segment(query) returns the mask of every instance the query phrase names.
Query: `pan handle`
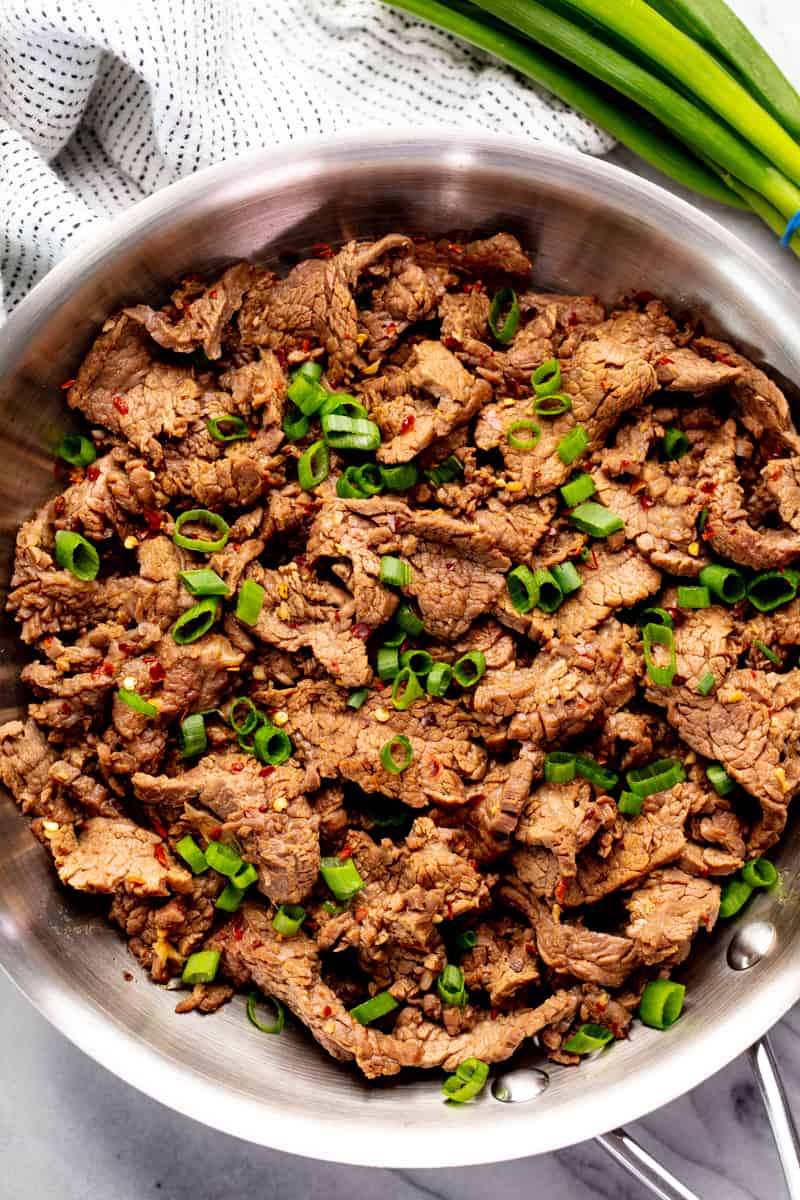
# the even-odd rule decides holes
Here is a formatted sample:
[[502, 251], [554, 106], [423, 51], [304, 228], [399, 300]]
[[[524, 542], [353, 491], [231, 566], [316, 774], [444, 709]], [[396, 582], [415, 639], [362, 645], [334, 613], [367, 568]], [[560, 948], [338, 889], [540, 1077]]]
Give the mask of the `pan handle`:
[[[769, 1037], [766, 1035], [750, 1047], [748, 1054], [775, 1141], [790, 1200], [800, 1200], [800, 1141], [783, 1086]], [[639, 1144], [626, 1130], [619, 1128], [595, 1139], [605, 1151], [634, 1178], [660, 1200], [699, 1200], [698, 1196], [683, 1185]]]

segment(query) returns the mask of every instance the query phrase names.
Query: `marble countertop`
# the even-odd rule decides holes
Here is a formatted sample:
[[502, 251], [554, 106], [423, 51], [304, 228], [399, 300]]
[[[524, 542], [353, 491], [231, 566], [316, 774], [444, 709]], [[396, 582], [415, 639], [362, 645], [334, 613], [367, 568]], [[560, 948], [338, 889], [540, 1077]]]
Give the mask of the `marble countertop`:
[[[205, 1128], [149, 1100], [91, 1062], [45, 1022], [1, 975], [0, 1008], [4, 1016], [0, 1038], [0, 1200], [14, 1200], [26, 1194], [72, 1200], [213, 1200], [234, 1195], [300, 1200], [318, 1192], [330, 1200], [457, 1200], [509, 1200], [542, 1194], [560, 1200], [639, 1200], [647, 1194], [591, 1142], [558, 1153], [499, 1165], [449, 1171], [371, 1170], [324, 1164], [252, 1146]], [[785, 1195], [781, 1173], [766, 1120], [747, 1061], [741, 1058], [690, 1094], [630, 1127], [635, 1137], [704, 1200], [748, 1200]], [[795, 0], [733, 0], [733, 6], [759, 35], [796, 84], [800, 83], [800, 15]], [[756, 247], [786, 276], [800, 284], [800, 266], [755, 219], [708, 204], [702, 205]], [[794, 1110], [800, 1112], [800, 1005], [774, 1029], [773, 1041]], [[665, 182], [623, 149], [611, 153], [611, 160]]]

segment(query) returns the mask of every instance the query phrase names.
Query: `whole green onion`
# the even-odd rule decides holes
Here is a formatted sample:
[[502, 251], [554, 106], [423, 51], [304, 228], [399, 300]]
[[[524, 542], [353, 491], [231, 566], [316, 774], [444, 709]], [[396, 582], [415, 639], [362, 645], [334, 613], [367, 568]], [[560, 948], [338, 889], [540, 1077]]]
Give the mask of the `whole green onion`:
[[474, 1098], [481, 1092], [487, 1081], [489, 1069], [488, 1064], [476, 1058], [468, 1058], [457, 1067], [455, 1074], [447, 1077], [442, 1085], [442, 1090], [448, 1102], [456, 1104], [465, 1103]]
[[675, 1023], [680, 1016], [683, 1009], [686, 987], [668, 979], [650, 980], [643, 991], [639, 1006], [638, 1015], [643, 1024], [656, 1029], [665, 1030]]
[[285, 1020], [285, 1012], [279, 1001], [273, 997], [269, 999], [274, 1007], [276, 1014], [276, 1021], [269, 1025], [264, 1024], [259, 1021], [256, 1014], [257, 1004], [261, 1002], [258, 993], [254, 991], [248, 997], [246, 1008], [248, 1019], [260, 1032], [270, 1035], [279, 1035], [284, 1028]]
[[562, 462], [566, 465], [570, 465], [582, 455], [589, 446], [589, 438], [583, 426], [578, 425], [563, 437], [557, 445], [557, 453]]
[[171, 628], [171, 636], [176, 643], [181, 645], [190, 644], [205, 635], [212, 627], [218, 614], [219, 602], [216, 597], [207, 597], [183, 612]]
[[245, 579], [242, 583], [238, 594], [235, 612], [235, 617], [244, 624], [253, 627], [257, 622], [261, 612], [266, 594], [264, 586], [251, 579]]
[[[380, 761], [383, 768], [392, 774], [402, 774], [409, 766], [412, 759], [412, 748], [409, 740], [405, 735], [399, 734], [394, 736], [383, 744], [379, 753]], [[398, 758], [398, 750], [403, 752], [402, 758]]]
[[700, 584], [706, 587], [717, 598], [728, 604], [734, 604], [743, 599], [747, 590], [747, 585], [741, 572], [735, 569], [717, 564], [712, 564], [702, 568], [699, 574]]
[[273, 928], [283, 937], [291, 937], [298, 933], [307, 915], [305, 908], [297, 904], [281, 904], [272, 920]]
[[67, 462], [74, 466], [86, 467], [96, 460], [97, 454], [94, 445], [87, 437], [81, 435], [67, 434], [63, 439], [56, 451], [57, 455]]
[[562, 751], [552, 751], [546, 754], [544, 764], [544, 776], [546, 781], [556, 783], [564, 783], [571, 782], [576, 777], [576, 754]]
[[187, 863], [193, 874], [200, 874], [208, 870], [208, 863], [205, 855], [201, 848], [190, 835], [186, 835], [175, 844], [175, 852]]
[[495, 340], [500, 344], [505, 345], [511, 342], [516, 333], [520, 323], [521, 313], [519, 302], [514, 290], [508, 287], [504, 287], [496, 293], [491, 302], [488, 320], [489, 327]]
[[216, 571], [210, 569], [182, 570], [178, 574], [184, 586], [191, 595], [202, 596], [225, 596], [229, 594], [229, 587]]
[[[173, 536], [173, 542], [178, 547], [204, 553], [215, 553], [224, 549], [230, 534], [230, 527], [223, 517], [206, 509], [194, 509], [182, 512], [176, 520]], [[220, 535], [216, 540], [210, 540], [206, 538], [193, 538], [185, 535], [181, 532], [186, 523], [196, 523], [208, 526]]]
[[453, 674], [452, 668], [449, 664], [443, 663], [434, 663], [426, 679], [426, 689], [429, 694], [436, 697], [444, 697], [446, 694], [452, 682]]
[[320, 871], [324, 881], [337, 900], [342, 901], [348, 900], [358, 893], [365, 885], [364, 881], [360, 875], [352, 858], [341, 859], [333, 857], [326, 857], [321, 860]]
[[397, 1009], [399, 1004], [388, 991], [384, 991], [359, 1004], [349, 1011], [349, 1015], [362, 1025], [367, 1025]]
[[297, 467], [299, 486], [306, 491], [311, 491], [326, 479], [330, 471], [330, 457], [327, 445], [324, 441], [317, 441], [307, 448], [298, 461]]
[[[533, 421], [528, 419], [521, 419], [511, 423], [507, 430], [507, 442], [514, 449], [520, 451], [532, 451], [541, 439], [541, 427]], [[520, 431], [524, 431], [530, 435], [524, 438], [519, 436]]]
[[595, 492], [595, 484], [590, 474], [584, 472], [579, 474], [559, 489], [563, 500], [567, 507], [573, 507], [590, 498]]
[[220, 442], [228, 442], [246, 439], [250, 437], [250, 431], [244, 420], [239, 416], [228, 414], [223, 415], [209, 419], [207, 423], [207, 431], [213, 439]]
[[58, 529], [55, 534], [55, 558], [58, 565], [67, 570], [78, 579], [85, 582], [94, 580], [99, 572], [100, 558], [97, 550], [89, 541], [77, 533]]
[[474, 687], [486, 672], [486, 663], [485, 654], [481, 651], [474, 650], [466, 653], [453, 663], [453, 675], [457, 683], [463, 688]]
[[190, 955], [185, 964], [182, 975], [182, 981], [190, 985], [194, 985], [213, 982], [216, 976], [221, 954], [217, 951], [199, 951]]
[[592, 1023], [585, 1023], [568, 1039], [563, 1044], [562, 1049], [570, 1053], [582, 1055], [594, 1052], [601, 1049], [613, 1040], [613, 1034], [611, 1030], [601, 1025]]

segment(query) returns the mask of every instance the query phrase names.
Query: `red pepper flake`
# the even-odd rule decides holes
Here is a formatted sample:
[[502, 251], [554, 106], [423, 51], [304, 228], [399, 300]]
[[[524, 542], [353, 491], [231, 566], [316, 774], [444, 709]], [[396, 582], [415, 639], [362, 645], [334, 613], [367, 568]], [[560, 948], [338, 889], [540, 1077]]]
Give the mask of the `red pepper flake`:
[[207, 838], [211, 841], [217, 841], [221, 840], [223, 831], [221, 826], [217, 825], [208, 831]]
[[155, 830], [162, 839], [166, 840], [168, 836], [167, 830], [158, 817], [154, 816], [152, 818], [152, 823]]
[[592, 549], [589, 556], [587, 560], [587, 565], [592, 569], [598, 569], [599, 564], [597, 559], [595, 550]]
[[154, 848], [154, 855], [162, 867], [166, 869], [168, 866], [168, 862], [165, 850], [162, 844], [158, 843]]
[[163, 515], [160, 511], [144, 507], [142, 515], [148, 527], [152, 531], [156, 531], [161, 529], [163, 521]]
[[458, 349], [460, 345], [459, 341], [451, 335], [446, 335], [441, 340], [445, 347], [452, 351]]
[[396, 323], [392, 321], [385, 326], [385, 331], [384, 331], [387, 336], [394, 336], [397, 331], [397, 327]]
[[367, 623], [359, 622], [351, 627], [350, 632], [351, 636], [365, 642], [369, 638], [373, 631], [373, 627]]
[[640, 507], [645, 511], [647, 511], [654, 507], [656, 502], [653, 498], [643, 493], [639, 498]]
[[304, 338], [302, 342], [301, 347], [303, 353], [308, 353], [310, 349], [310, 341], [308, 338]]
[[[623, 659], [620, 655], [612, 671], [611, 676], [612, 680], [616, 678], [623, 664]], [[604, 757], [597, 760], [601, 762], [606, 761]]]
[[451, 254], [459, 256], [464, 254], [464, 248], [460, 244], [454, 243], [448, 243], [448, 250]]
[[453, 920], [454, 918], [454, 912], [452, 902], [448, 901], [447, 906], [448, 915], [448, 919]]
[[717, 484], [713, 481], [704, 481], [699, 486], [699, 490], [704, 493], [709, 495], [715, 492]]
[[55, 499], [54, 506], [54, 513], [59, 516], [62, 515], [65, 510], [66, 504], [65, 497], [62, 494]]
[[134, 978], [133, 974], [129, 970], [124, 970], [122, 973], [123, 980], [126, 982], [132, 982]]
[[532, 942], [527, 942], [524, 944], [524, 948], [527, 954], [532, 957], [535, 957], [537, 952], [535, 946]]
[[216, 288], [210, 290], [208, 294], [209, 298], [213, 299], [217, 299], [218, 292]]
[[429, 773], [432, 778], [436, 778], [440, 772], [441, 768], [441, 765], [438, 760], [432, 759], [430, 763]]
[[491, 1008], [490, 1013], [491, 1020], [494, 1021], [498, 1019], [499, 1013], [498, 1009], [494, 1008]]
[[409, 413], [404, 416], [400, 426], [399, 432], [402, 434], [409, 432], [415, 426], [415, 416], [413, 413]]
[[282, 368], [286, 366], [287, 357], [285, 349], [279, 346], [274, 352], [277, 360]]
[[162, 681], [166, 675], [165, 667], [159, 662], [155, 662], [149, 669], [149, 675], [152, 682], [157, 683]]
[[572, 311], [569, 315], [567, 322], [569, 326], [573, 327], [579, 323], [579, 317], [578, 312]]
[[132, 655], [136, 653], [137, 648], [134, 644], [120, 642], [119, 647], [120, 651], [127, 656]]
[[569, 883], [564, 879], [560, 879], [554, 891], [554, 897], [557, 903], [562, 904], [567, 896]]
[[113, 405], [118, 412], [123, 415], [127, 414], [129, 411], [129, 406], [122, 396], [113, 396], [112, 401]]
[[665, 354], [660, 356], [657, 360], [659, 364], [663, 365], [672, 364], [674, 360]]
[[240, 761], [235, 761], [237, 762], [232, 763], [229, 770], [233, 773], [241, 773], [244, 769], [244, 763]]
[[77, 382], [76, 378], [72, 378], [63, 382], [60, 386], [60, 390], [66, 390], [70, 388]]
[[311, 254], [313, 257], [325, 259], [330, 258], [334, 255], [334, 249], [327, 243], [315, 243], [311, 249]]
[[322, 1014], [323, 1018], [329, 1018], [332, 1014], [332, 1010], [331, 1006], [326, 1005], [322, 1010]]
[[276, 769], [274, 765], [266, 765], [259, 773], [261, 778], [267, 778], [273, 774]]
[[96, 481], [100, 476], [100, 469], [96, 465], [92, 465], [86, 468], [86, 477], [92, 482]]
[[338, 854], [337, 857], [341, 860], [345, 860], [352, 857], [352, 848], [347, 844], [346, 844]]
[[360, 907], [355, 909], [354, 915], [357, 922], [361, 923], [365, 920], [368, 914], [368, 910], [364, 907]]
[[722, 363], [734, 367], [737, 365], [733, 359], [723, 353], [714, 353], [714, 361]]
[[72, 711], [72, 706], [67, 702], [65, 701], [60, 704], [60, 712], [64, 715], [69, 715]]
[[233, 931], [235, 940], [241, 941], [243, 937], [243, 924], [241, 919], [233, 926]]
[[703, 541], [707, 541], [715, 536], [713, 529], [707, 525], [700, 536]]

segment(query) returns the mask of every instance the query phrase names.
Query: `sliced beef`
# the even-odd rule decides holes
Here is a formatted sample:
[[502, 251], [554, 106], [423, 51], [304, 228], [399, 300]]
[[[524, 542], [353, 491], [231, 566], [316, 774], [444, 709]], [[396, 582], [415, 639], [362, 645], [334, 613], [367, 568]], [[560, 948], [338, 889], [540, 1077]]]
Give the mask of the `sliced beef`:
[[373, 362], [390, 350], [405, 331], [415, 322], [434, 316], [438, 302], [446, 300], [445, 289], [457, 282], [457, 276], [446, 263], [421, 264], [417, 260], [413, 247], [408, 253], [395, 258], [393, 262], [373, 267], [370, 273], [377, 276], [378, 282], [369, 296], [369, 307], [360, 309], [359, 318], [361, 333], [358, 338], [361, 353]]
[[531, 260], [523, 250], [517, 238], [507, 233], [499, 233], [483, 239], [474, 240], [466, 244], [456, 260], [461, 269], [469, 273], [481, 276], [493, 273], [528, 278], [532, 270]]
[[661, 574], [631, 547], [624, 547], [615, 552], [600, 544], [580, 568], [581, 589], [568, 598], [551, 616], [535, 609], [531, 621], [531, 631], [546, 639], [555, 637], [562, 638], [584, 634], [597, 627], [616, 610], [628, 608], [656, 594], [661, 584]]
[[609, 987], [620, 987], [637, 964], [638, 957], [636, 944], [628, 937], [593, 931], [580, 924], [573, 924], [555, 919], [549, 908], [539, 902], [536, 907], [535, 931], [537, 952], [542, 959], [557, 975], [563, 975]]
[[282, 420], [287, 386], [286, 374], [277, 357], [272, 351], [262, 349], [255, 361], [246, 363], [225, 374], [220, 381], [231, 395], [231, 410], [248, 421], [259, 420], [262, 425], [279, 426]]
[[763, 468], [761, 474], [766, 490], [774, 500], [782, 522], [796, 532], [800, 532], [800, 457], [772, 460]]
[[617, 820], [616, 803], [608, 796], [596, 796], [593, 787], [585, 780], [579, 777], [570, 783], [541, 783], [527, 800], [515, 833], [516, 840], [526, 845], [546, 847], [555, 855], [562, 878], [575, 877], [578, 867], [578, 855], [595, 837], [600, 830], [612, 828]]
[[76, 842], [65, 852], [55, 854], [55, 864], [61, 882], [79, 891], [114, 894], [121, 891], [133, 896], [164, 896], [173, 891], [184, 892], [191, 890], [191, 875], [186, 869], [178, 865], [159, 836], [124, 818], [91, 817], [82, 823]]
[[464, 973], [466, 985], [469, 991], [479, 989], [486, 992], [493, 1008], [505, 1004], [521, 989], [539, 981], [539, 971], [536, 953], [536, 943], [531, 929], [508, 917], [502, 917], [479, 924], [475, 930], [477, 945], [462, 957], [460, 965]]
[[213, 903], [227, 881], [215, 871], [192, 877], [189, 888], [167, 900], [141, 898], [125, 892], [116, 892], [108, 915], [121, 929], [128, 939], [130, 950], [157, 982], [165, 982], [182, 971], [186, 958], [201, 947], [203, 939], [213, 924], [216, 911]]
[[57, 757], [36, 723], [29, 719], [25, 721], [11, 720], [0, 727], [0, 778], [24, 813], [56, 821], [70, 821], [74, 818], [71, 807], [60, 797], [50, 778], [49, 772]]
[[[743, 645], [740, 630], [732, 610], [715, 603], [708, 609], [682, 610], [673, 632], [677, 672], [681, 688], [695, 693], [697, 682], [710, 671], [717, 680], [722, 680], [736, 662]], [[648, 683], [647, 695], [657, 703], [662, 705], [669, 702], [671, 689]], [[670, 588], [662, 597], [665, 607], [677, 610], [677, 595]]]
[[218, 359], [221, 354], [221, 341], [224, 328], [240, 307], [246, 290], [255, 279], [256, 271], [248, 262], [240, 262], [228, 268], [217, 281], [209, 285], [199, 294], [191, 299], [183, 299], [179, 307], [175, 307], [172, 314], [143, 305], [124, 310], [128, 317], [142, 324], [153, 339], [166, 349], [186, 353], [201, 348], [209, 359]]
[[737, 405], [739, 418], [747, 429], [758, 439], [769, 436], [792, 453], [800, 453], [800, 437], [795, 428], [788, 402], [780, 388], [749, 360], [727, 343], [706, 337], [699, 337], [692, 342], [693, 347], [705, 357], [717, 363], [736, 369], [738, 373], [730, 388]]
[[632, 942], [640, 961], [647, 965], [676, 965], [686, 958], [691, 948], [691, 943], [701, 926], [708, 931], [714, 927], [719, 909], [720, 889], [718, 885], [692, 876], [677, 868], [667, 868], [652, 873], [626, 900], [629, 920], [624, 932]]

